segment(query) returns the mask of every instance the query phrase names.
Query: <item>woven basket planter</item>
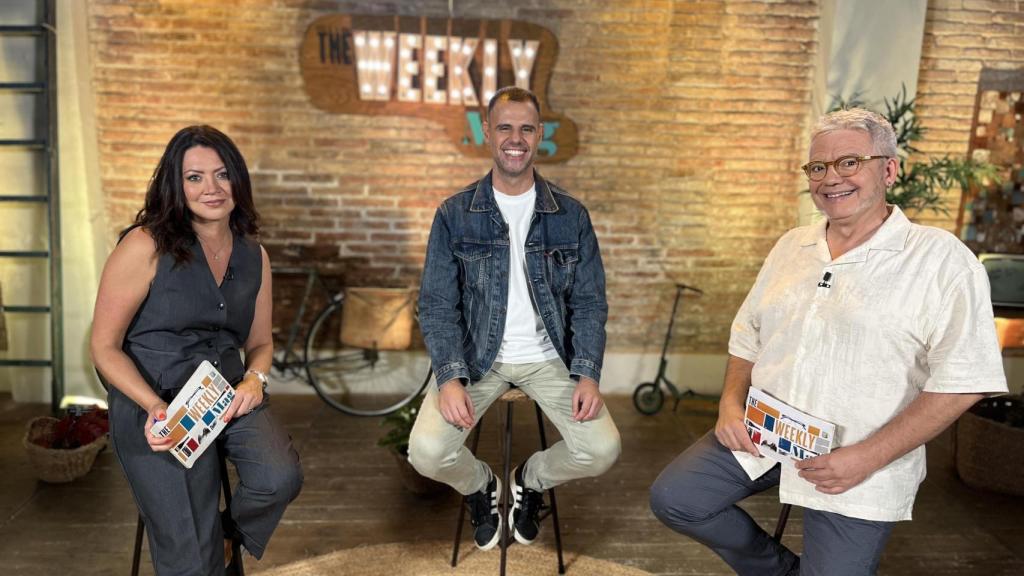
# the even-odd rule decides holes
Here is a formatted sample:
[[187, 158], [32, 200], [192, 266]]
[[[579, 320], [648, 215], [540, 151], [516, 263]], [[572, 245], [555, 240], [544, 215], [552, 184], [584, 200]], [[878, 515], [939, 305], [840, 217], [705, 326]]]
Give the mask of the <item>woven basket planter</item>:
[[89, 444], [75, 449], [58, 449], [46, 448], [33, 442], [50, 435], [58, 420], [51, 417], [43, 416], [31, 420], [27, 425], [23, 443], [29, 462], [38, 479], [51, 483], [67, 483], [85, 475], [92, 467], [97, 455], [107, 444], [107, 435], [101, 436]]
[[956, 433], [956, 468], [961, 479], [970, 487], [1010, 494], [1024, 496], [1024, 429], [1015, 427], [983, 417], [968, 411], [961, 416], [957, 424]]

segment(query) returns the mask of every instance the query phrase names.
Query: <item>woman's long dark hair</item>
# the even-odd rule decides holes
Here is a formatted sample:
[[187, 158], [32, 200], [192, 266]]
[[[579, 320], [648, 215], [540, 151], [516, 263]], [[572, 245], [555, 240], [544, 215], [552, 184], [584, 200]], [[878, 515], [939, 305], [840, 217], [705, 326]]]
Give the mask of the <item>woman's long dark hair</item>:
[[197, 146], [209, 147], [217, 152], [227, 172], [235, 207], [230, 215], [230, 227], [233, 233], [245, 236], [257, 236], [259, 228], [258, 223], [259, 217], [253, 202], [250, 178], [245, 161], [237, 147], [227, 135], [208, 125], [193, 125], [180, 130], [169, 142], [155, 170], [148, 187], [144, 206], [137, 214], [133, 225], [122, 233], [121, 238], [133, 228], [141, 226], [146, 228], [155, 241], [158, 254], [169, 254], [173, 256], [176, 265], [190, 261], [192, 256], [191, 247], [196, 238], [192, 225], [193, 215], [187, 205], [183, 185], [183, 161], [186, 151]]

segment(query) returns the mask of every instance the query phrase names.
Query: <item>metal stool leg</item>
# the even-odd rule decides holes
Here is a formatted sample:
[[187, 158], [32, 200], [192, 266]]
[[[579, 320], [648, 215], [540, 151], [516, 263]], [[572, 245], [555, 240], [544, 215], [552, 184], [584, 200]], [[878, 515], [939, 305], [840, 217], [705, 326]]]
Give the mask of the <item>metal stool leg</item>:
[[501, 516], [506, 526], [502, 526], [500, 570], [500, 576], [505, 576], [506, 571], [507, 549], [511, 536], [511, 531], [508, 526], [510, 491], [509, 493], [511, 466], [512, 426], [513, 416], [513, 402], [507, 402], [507, 408], [504, 439], [503, 492], [501, 496]]
[[[554, 488], [550, 488], [548, 491], [551, 504], [550, 506], [556, 544], [556, 548], [558, 561], [558, 574], [565, 574], [565, 568], [563, 558], [563, 551], [560, 530], [560, 525], [558, 517], [556, 497]], [[542, 411], [539, 406], [535, 402], [535, 407], [542, 450], [546, 450], [548, 446], [547, 444]]]
[[[460, 512], [458, 517], [455, 537], [451, 562], [451, 567], [456, 567], [458, 559], [458, 555], [466, 511], [465, 503], [460, 501]], [[483, 415], [478, 421], [471, 445], [471, 453], [475, 455], [477, 451], [483, 420]]]
[[784, 504], [781, 509], [774, 533], [773, 538], [777, 541], [781, 542], [781, 538], [784, 532], [788, 519], [792, 505], [788, 504]]
[[143, 518], [139, 513], [137, 523], [137, 528], [135, 536], [131, 576], [138, 576], [139, 572], [141, 555], [142, 541], [145, 529], [145, 526]]

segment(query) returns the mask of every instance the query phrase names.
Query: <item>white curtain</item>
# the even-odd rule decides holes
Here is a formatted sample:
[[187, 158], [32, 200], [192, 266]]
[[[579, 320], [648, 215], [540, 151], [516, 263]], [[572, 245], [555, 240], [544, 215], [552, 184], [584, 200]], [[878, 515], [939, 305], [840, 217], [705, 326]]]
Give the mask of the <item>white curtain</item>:
[[[883, 98], [894, 98], [905, 85], [908, 97], [913, 97], [916, 92], [928, 0], [822, 0], [819, 24], [819, 48], [813, 83], [812, 101], [808, 116], [808, 128], [840, 98], [848, 102], [855, 99], [871, 109], [884, 112]], [[818, 214], [809, 196], [802, 193], [798, 207], [800, 225], [814, 221]]]

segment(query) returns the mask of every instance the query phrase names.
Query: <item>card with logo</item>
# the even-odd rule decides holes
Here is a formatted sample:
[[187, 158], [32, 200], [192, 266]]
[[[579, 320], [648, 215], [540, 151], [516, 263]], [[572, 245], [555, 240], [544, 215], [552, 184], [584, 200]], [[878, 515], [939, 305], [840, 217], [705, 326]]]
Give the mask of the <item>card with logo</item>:
[[754, 387], [750, 387], [746, 403], [745, 418], [748, 433], [762, 455], [783, 463], [810, 458], [830, 452], [835, 438], [835, 425], [810, 415], [781, 401]]
[[151, 435], [174, 438], [175, 443], [170, 453], [187, 468], [191, 468], [194, 462], [214, 441], [227, 424], [221, 418], [235, 396], [235, 390], [209, 361], [203, 361], [168, 407], [166, 420], [156, 422], [151, 429]]

